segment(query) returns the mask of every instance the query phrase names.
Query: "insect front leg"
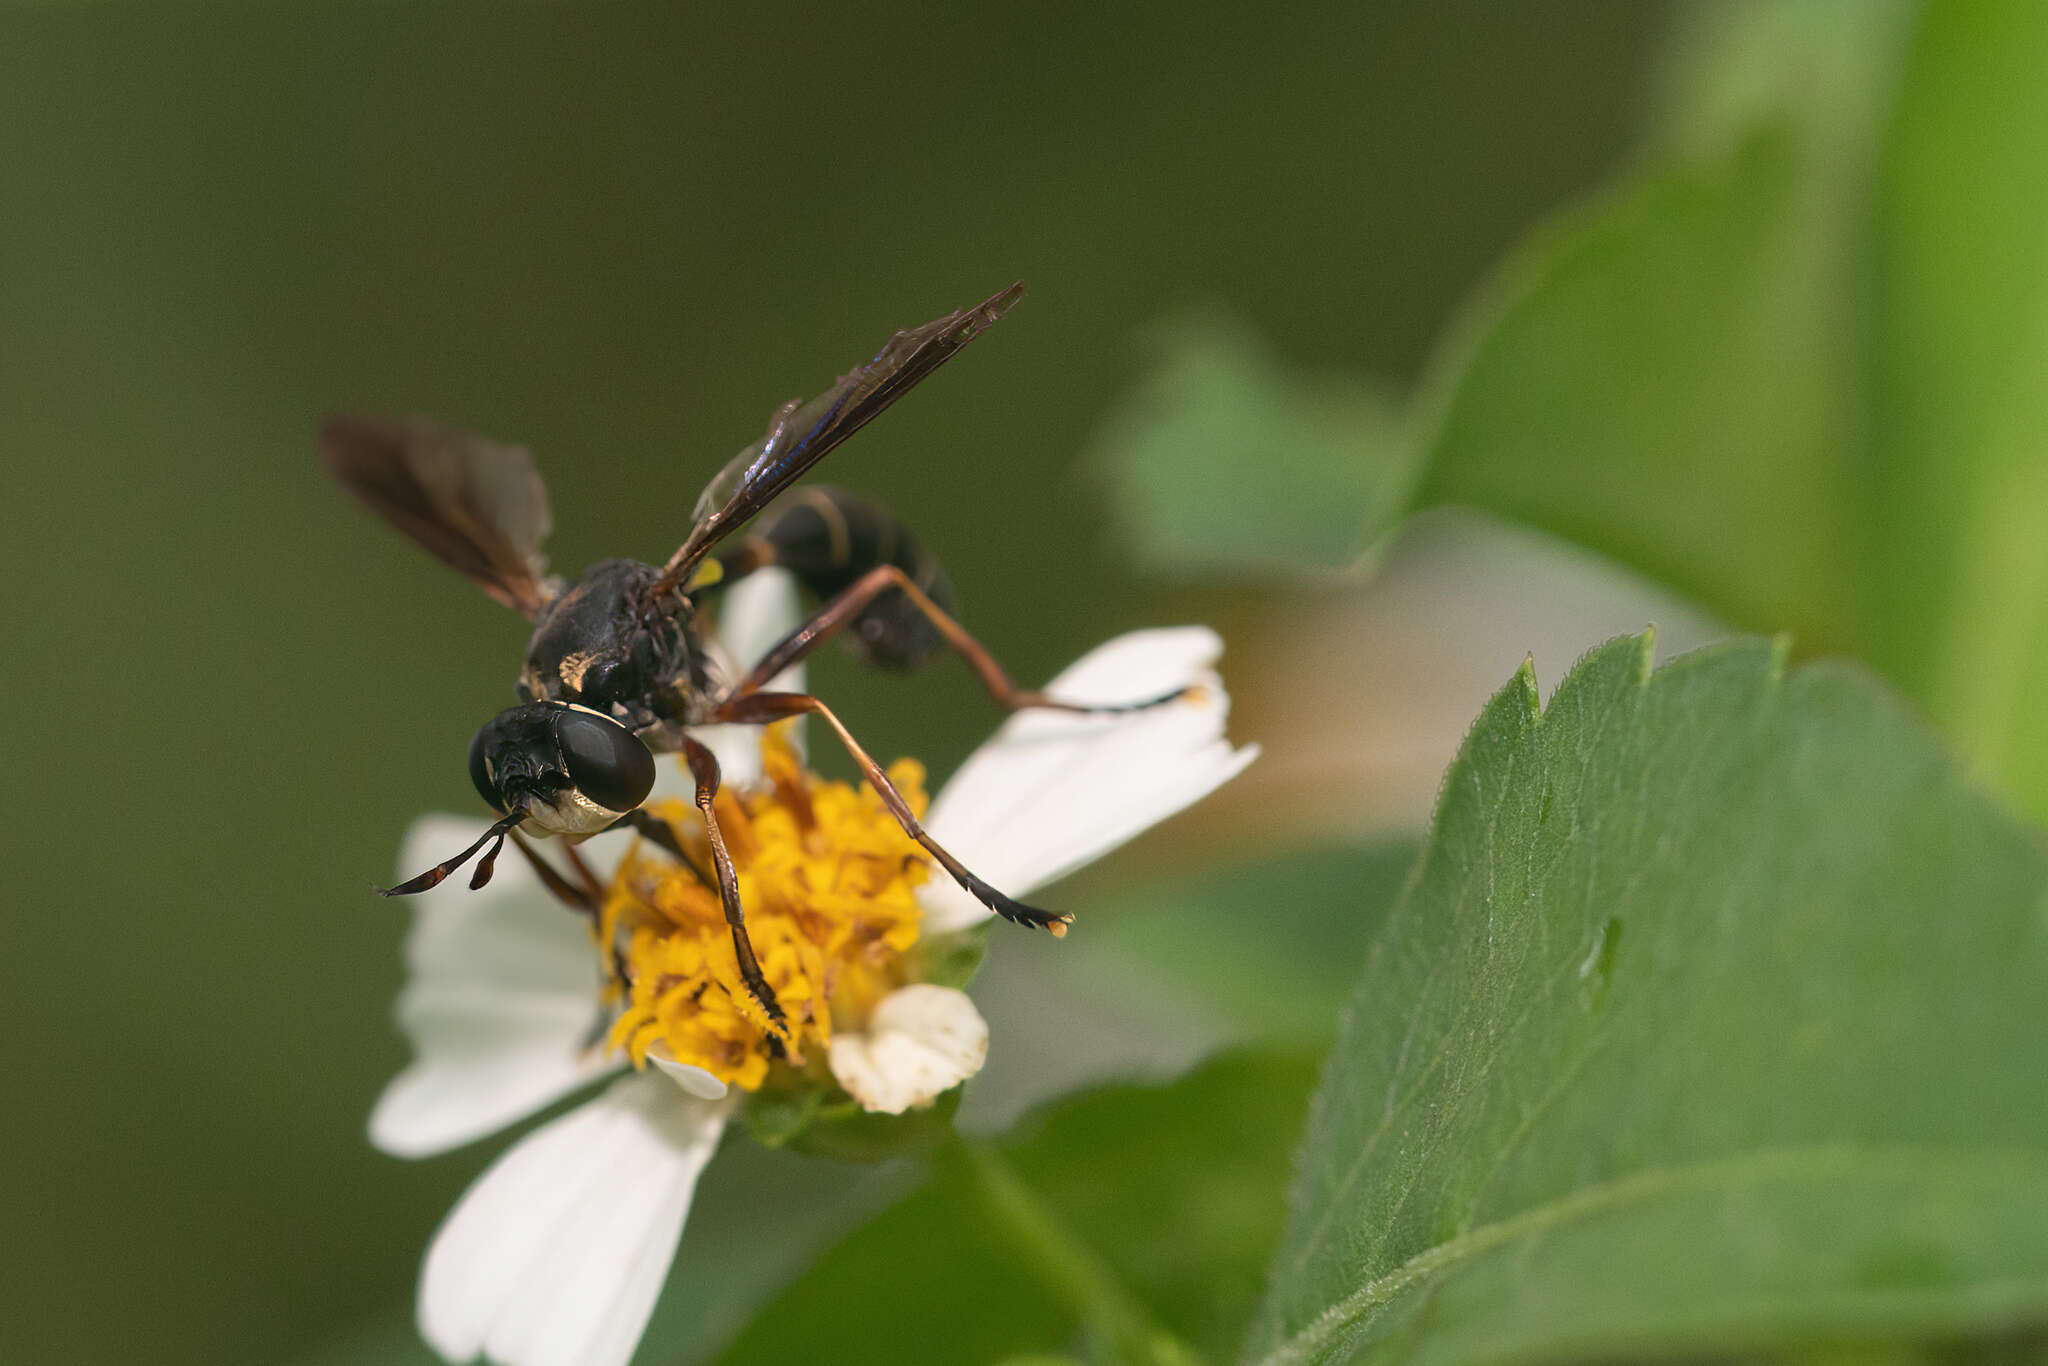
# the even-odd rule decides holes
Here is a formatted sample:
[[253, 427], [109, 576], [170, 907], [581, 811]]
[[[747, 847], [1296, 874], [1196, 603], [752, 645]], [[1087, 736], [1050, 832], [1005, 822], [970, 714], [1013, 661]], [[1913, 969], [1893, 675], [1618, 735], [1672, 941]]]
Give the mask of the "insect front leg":
[[1036, 691], [1020, 689], [985, 647], [923, 591], [902, 569], [894, 565], [880, 565], [865, 574], [772, 648], [744, 679], [730, 689], [722, 700], [725, 704], [756, 694], [785, 669], [809, 655], [843, 629], [883, 592], [898, 588], [973, 670], [992, 699], [1006, 710], [1047, 709], [1080, 714], [1109, 714], [1136, 711], [1170, 703], [1188, 694], [1189, 686], [1159, 696], [1128, 703], [1086, 704], [1063, 701]]
[[514, 829], [510, 837], [513, 844], [526, 859], [545, 888], [567, 908], [589, 919], [595, 924], [599, 917], [603, 898], [601, 888], [588, 868], [571, 852], [572, 865], [578, 876], [579, 885], [572, 883], [541, 855], [523, 835]]
[[717, 884], [743, 981], [779, 1033], [787, 1034], [787, 1019], [761, 969], [747, 933], [738, 888], [736, 874], [713, 809], [713, 801], [720, 784], [720, 769], [715, 755], [695, 738], [683, 737], [682, 748], [695, 784], [695, 801], [705, 823], [714, 864]]
[[727, 701], [707, 719], [719, 723], [766, 724], [797, 715], [816, 714], [828, 724], [906, 834], [912, 838], [964, 888], [987, 908], [1013, 923], [1045, 929], [1057, 937], [1064, 935], [1073, 917], [1035, 908], [1006, 896], [971, 871], [930, 836], [893, 783], [824, 702], [806, 693], [759, 692]]

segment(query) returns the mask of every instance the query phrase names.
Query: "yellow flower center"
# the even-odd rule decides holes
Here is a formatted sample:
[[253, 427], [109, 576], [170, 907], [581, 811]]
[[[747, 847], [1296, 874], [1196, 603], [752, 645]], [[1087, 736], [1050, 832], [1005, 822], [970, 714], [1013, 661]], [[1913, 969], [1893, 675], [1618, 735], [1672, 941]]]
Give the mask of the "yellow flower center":
[[[703, 1068], [742, 1090], [758, 1089], [777, 1060], [799, 1067], [823, 1056], [833, 1029], [861, 1026], [881, 998], [905, 981], [904, 955], [918, 939], [921, 918], [914, 891], [928, 877], [929, 857], [900, 828], [871, 786], [824, 781], [806, 772], [778, 726], [763, 733], [765, 780], [751, 791], [720, 791], [713, 808], [735, 867], [748, 933], [764, 974], [787, 1017], [788, 1033], [780, 1036], [744, 985], [716, 883], [703, 823], [694, 806], [676, 799], [651, 803], [648, 809], [670, 826], [694, 868], [643, 842], [630, 849], [608, 887], [598, 934], [603, 944], [619, 946], [613, 989], [621, 1003], [608, 1040], [643, 1068], [650, 1048], [661, 1043], [678, 1061]], [[921, 819], [926, 805], [923, 768], [915, 760], [899, 760], [887, 774]]]

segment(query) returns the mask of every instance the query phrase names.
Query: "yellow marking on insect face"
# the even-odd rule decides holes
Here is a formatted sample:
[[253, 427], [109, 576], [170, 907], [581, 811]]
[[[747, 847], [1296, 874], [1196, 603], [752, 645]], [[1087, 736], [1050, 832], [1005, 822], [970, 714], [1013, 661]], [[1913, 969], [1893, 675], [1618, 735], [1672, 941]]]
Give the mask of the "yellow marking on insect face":
[[[921, 915], [914, 892], [928, 877], [929, 857], [904, 833], [871, 787], [824, 781], [806, 772], [778, 726], [762, 735], [766, 780], [743, 794], [721, 791], [714, 809], [735, 865], [748, 931], [766, 978], [788, 1017], [787, 1062], [798, 1069], [821, 1065], [834, 1028], [861, 1028], [880, 999], [906, 981], [905, 954], [918, 939]], [[641, 1068], [652, 1045], [663, 1042], [678, 1061], [700, 1067], [741, 1089], [758, 1089], [774, 1064], [770, 1025], [743, 981], [718, 892], [658, 849], [636, 844], [607, 890], [599, 931], [602, 943], [621, 943], [628, 981], [617, 985], [622, 1007], [608, 1040]], [[699, 867], [712, 868], [704, 827], [694, 808], [677, 799], [650, 804]], [[888, 773], [920, 818], [926, 806], [922, 765], [902, 759]]]
[[725, 572], [722, 562], [708, 558], [699, 564], [685, 588], [686, 595], [714, 585], [724, 580]]

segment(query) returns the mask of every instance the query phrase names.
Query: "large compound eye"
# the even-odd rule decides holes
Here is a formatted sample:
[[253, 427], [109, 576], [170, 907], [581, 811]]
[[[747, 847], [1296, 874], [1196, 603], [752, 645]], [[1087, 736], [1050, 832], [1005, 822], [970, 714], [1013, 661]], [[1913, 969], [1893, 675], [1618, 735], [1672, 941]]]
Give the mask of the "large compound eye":
[[485, 760], [490, 745], [489, 738], [497, 727], [496, 720], [483, 726], [473, 737], [468, 752], [469, 775], [475, 788], [489, 807], [503, 813], [505, 806]]
[[605, 809], [624, 813], [636, 808], [649, 796], [655, 777], [655, 763], [647, 747], [626, 728], [596, 713], [579, 708], [564, 707], [556, 723], [556, 734], [570, 778], [582, 795]]

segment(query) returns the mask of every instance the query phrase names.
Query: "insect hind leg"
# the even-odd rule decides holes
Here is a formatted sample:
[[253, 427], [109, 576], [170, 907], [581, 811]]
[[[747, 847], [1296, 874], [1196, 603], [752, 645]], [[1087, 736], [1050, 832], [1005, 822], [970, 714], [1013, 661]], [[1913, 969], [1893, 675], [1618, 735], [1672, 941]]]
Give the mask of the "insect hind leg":
[[719, 723], [766, 724], [793, 716], [811, 714], [821, 717], [830, 727], [902, 829], [941, 865], [954, 880], [997, 916], [1021, 925], [1045, 929], [1056, 937], [1063, 937], [1073, 918], [1069, 915], [1051, 912], [1022, 903], [1002, 893], [974, 873], [930, 836], [892, 781], [821, 699], [802, 693], [758, 692], [723, 703], [707, 720]]
[[992, 699], [1006, 710], [1043, 709], [1088, 715], [1128, 713], [1165, 705], [1199, 691], [1200, 684], [1187, 685], [1157, 696], [1133, 702], [1102, 704], [1069, 702], [1017, 686], [987, 648], [895, 565], [880, 565], [865, 574], [777, 644], [723, 699], [724, 708], [756, 694], [787, 667], [805, 658], [859, 616], [874, 599], [890, 589], [899, 589], [972, 669]]

